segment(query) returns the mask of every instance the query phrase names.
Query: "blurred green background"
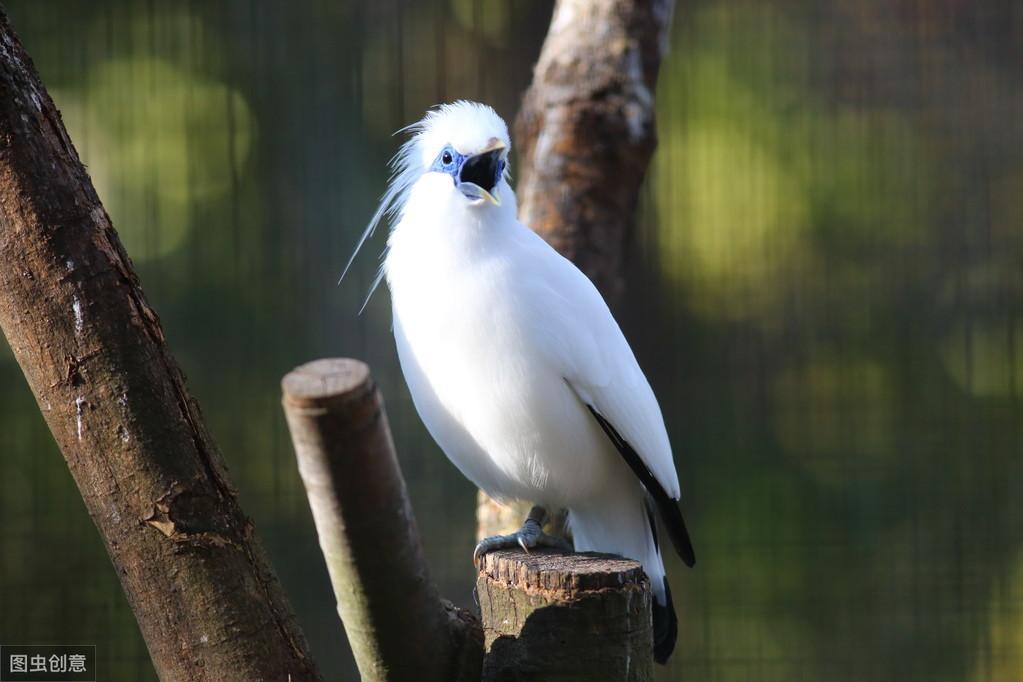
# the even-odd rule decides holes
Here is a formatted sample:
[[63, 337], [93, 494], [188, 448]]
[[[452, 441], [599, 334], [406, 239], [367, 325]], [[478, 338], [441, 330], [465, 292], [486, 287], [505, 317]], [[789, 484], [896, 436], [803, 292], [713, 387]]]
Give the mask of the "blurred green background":
[[[1023, 10], [1010, 0], [681, 2], [658, 89], [660, 144], [642, 199], [640, 238], [629, 254], [628, 292], [615, 310], [660, 398], [677, 456], [687, 513], [700, 561], [691, 572], [671, 557], [668, 568], [681, 621], [678, 649], [661, 680], [1020, 680], [1023, 672]], [[381, 384], [433, 574], [446, 595], [466, 606], [471, 599], [475, 491], [442, 456], [415, 415], [395, 360], [386, 290], [356, 317], [384, 241], [379, 233], [341, 288], [336, 279], [386, 183], [386, 163], [399, 141], [389, 135], [437, 102], [462, 97], [486, 100], [512, 120], [552, 11], [548, 0], [353, 3], [344, 0], [173, 2], [110, 0], [4, 0], [13, 21], [59, 108], [154, 304], [288, 592], [320, 665], [329, 679], [355, 679], [279, 408], [279, 379], [290, 367], [316, 357], [347, 354], [368, 360]], [[155, 680], [142, 640], [105, 552], [10, 351], [0, 343], [0, 642], [96, 643], [103, 680]]]

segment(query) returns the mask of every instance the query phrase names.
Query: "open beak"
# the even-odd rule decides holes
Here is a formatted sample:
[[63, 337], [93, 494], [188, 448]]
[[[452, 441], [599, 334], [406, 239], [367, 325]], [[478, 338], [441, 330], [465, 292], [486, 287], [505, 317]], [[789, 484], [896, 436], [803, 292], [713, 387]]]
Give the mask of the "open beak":
[[504, 170], [505, 164], [504, 160], [505, 144], [497, 138], [492, 138], [487, 146], [481, 151], [465, 160], [459, 171], [458, 189], [468, 198], [485, 200], [496, 206], [500, 206], [500, 199], [497, 192], [497, 188]]

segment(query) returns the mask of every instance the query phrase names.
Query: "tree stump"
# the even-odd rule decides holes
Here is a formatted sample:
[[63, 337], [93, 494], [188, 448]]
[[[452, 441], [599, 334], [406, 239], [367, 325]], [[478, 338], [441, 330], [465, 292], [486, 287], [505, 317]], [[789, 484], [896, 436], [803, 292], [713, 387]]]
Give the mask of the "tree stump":
[[517, 549], [495, 551], [484, 556], [476, 586], [485, 635], [484, 681], [545, 680], [592, 682], [597, 680], [647, 682], [653, 679], [651, 597], [648, 580], [638, 562], [616, 556], [593, 553], [568, 553], [552, 550], [535, 550], [528, 554]]

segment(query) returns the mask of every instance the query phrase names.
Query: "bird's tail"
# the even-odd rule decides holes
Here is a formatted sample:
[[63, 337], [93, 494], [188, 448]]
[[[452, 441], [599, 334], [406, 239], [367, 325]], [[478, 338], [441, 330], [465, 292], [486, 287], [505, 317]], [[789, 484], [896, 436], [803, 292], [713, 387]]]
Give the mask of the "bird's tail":
[[657, 540], [653, 514], [647, 504], [643, 489], [638, 484], [623, 494], [602, 496], [599, 505], [570, 508], [568, 517], [577, 551], [592, 551], [617, 554], [640, 561], [650, 581], [653, 594], [654, 660], [664, 665], [674, 648], [677, 635], [677, 621]]

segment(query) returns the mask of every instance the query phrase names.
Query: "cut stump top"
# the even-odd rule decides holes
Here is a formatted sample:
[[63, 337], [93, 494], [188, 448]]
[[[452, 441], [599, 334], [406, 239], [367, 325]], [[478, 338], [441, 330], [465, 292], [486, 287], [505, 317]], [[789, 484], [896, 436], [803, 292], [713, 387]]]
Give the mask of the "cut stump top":
[[313, 361], [302, 365], [287, 374], [282, 381], [282, 388], [285, 402], [304, 407], [315, 407], [339, 399], [344, 399], [354, 393], [359, 392], [371, 382], [368, 366], [363, 362], [348, 358], [332, 358]]
[[553, 549], [535, 549], [527, 553], [520, 549], [503, 549], [486, 553], [480, 571], [481, 577], [508, 584], [527, 591], [539, 591], [562, 598], [571, 598], [580, 593], [608, 589], [620, 589], [631, 584], [639, 586], [646, 580], [641, 563], [614, 555], [589, 552], [583, 553], [571, 553]]

